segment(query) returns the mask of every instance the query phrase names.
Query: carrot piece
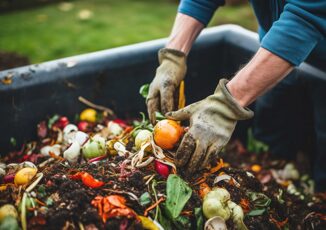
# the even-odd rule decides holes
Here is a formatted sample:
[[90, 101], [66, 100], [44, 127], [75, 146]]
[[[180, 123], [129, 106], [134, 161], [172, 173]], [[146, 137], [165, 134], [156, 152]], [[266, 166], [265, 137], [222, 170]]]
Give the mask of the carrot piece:
[[179, 89], [179, 98], [178, 105], [178, 109], [184, 108], [185, 106], [186, 101], [185, 96], [185, 85], [184, 81], [181, 81]]
[[45, 203], [36, 198], [33, 199], [39, 204], [43, 206], [47, 206]]
[[224, 163], [222, 158], [220, 158], [220, 159], [216, 166], [210, 169], [210, 173], [214, 173], [218, 171], [222, 168], [224, 167]]
[[50, 157], [60, 161], [65, 161], [65, 159], [63, 157], [55, 155], [54, 153], [50, 151], [49, 154]]

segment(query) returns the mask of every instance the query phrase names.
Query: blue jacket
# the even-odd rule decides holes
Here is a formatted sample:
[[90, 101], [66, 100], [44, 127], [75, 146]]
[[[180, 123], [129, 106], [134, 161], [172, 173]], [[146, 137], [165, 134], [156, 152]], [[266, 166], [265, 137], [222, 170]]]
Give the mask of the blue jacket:
[[[326, 0], [250, 0], [259, 24], [259, 33], [262, 47], [295, 65], [298, 65], [305, 60], [310, 63], [322, 69], [326, 70]], [[205, 25], [207, 25], [218, 7], [224, 5], [225, 0], [182, 0], [179, 6], [179, 12], [190, 16], [197, 19]]]

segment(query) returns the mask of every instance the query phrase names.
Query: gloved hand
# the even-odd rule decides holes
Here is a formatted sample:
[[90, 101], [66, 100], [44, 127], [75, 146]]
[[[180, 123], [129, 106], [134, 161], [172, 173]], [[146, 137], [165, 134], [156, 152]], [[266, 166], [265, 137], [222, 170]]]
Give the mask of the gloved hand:
[[177, 167], [185, 167], [187, 173], [192, 173], [198, 170], [206, 167], [214, 155], [220, 152], [223, 147], [227, 144], [235, 128], [235, 126], [238, 120], [244, 120], [253, 117], [253, 112], [246, 108], [241, 107], [229, 92], [226, 86], [228, 80], [224, 79], [221, 79], [213, 95], [207, 97], [207, 98], [174, 112], [167, 113], [166, 116], [171, 119], [178, 120], [190, 120], [190, 127], [188, 132], [184, 136], [175, 156], [175, 162]]
[[186, 73], [186, 56], [183, 52], [176, 50], [163, 48], [158, 53], [160, 66], [157, 68], [155, 77], [150, 85], [149, 90], [148, 96], [146, 101], [147, 103], [148, 112], [150, 121], [154, 124], [156, 122], [155, 115], [156, 110], [164, 114], [173, 110], [174, 110], [174, 97], [177, 90]]

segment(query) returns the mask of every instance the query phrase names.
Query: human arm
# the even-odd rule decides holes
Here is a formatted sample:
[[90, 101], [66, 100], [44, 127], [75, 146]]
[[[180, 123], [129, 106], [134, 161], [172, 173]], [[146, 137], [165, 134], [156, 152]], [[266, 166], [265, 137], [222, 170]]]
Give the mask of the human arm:
[[[189, 130], [184, 137], [176, 153], [175, 159], [178, 167], [185, 167], [189, 174], [208, 165], [211, 158], [223, 148], [230, 138], [238, 120], [246, 119], [251, 117], [250, 111], [244, 108], [286, 76], [292, 70], [295, 65], [299, 65], [308, 55], [316, 45], [325, 35], [325, 20], [317, 20], [316, 18], [325, 7], [321, 9], [315, 9], [317, 12], [314, 16], [307, 12], [303, 16], [303, 9], [298, 9], [298, 5], [293, 6], [293, 2], [299, 2], [289, 0], [290, 5], [287, 5], [279, 20], [275, 22], [270, 30], [262, 42], [262, 46], [250, 62], [240, 71], [236, 75], [230, 82], [221, 81], [214, 94], [199, 102], [190, 105], [183, 109], [167, 114], [168, 118], [179, 120], [190, 120], [190, 126]], [[310, 9], [309, 4], [318, 5], [322, 1], [314, 2], [300, 1], [308, 4], [303, 6], [305, 10]], [[325, 17], [325, 13], [321, 15], [318, 19]]]
[[185, 76], [187, 67], [186, 62], [186, 58], [195, 40], [201, 31], [206, 25], [211, 17], [216, 8], [224, 2], [223, 0], [182, 0], [179, 7], [179, 12], [176, 17], [174, 25], [170, 36], [165, 48], [160, 50], [158, 54], [160, 66], [157, 68], [155, 77], [150, 85], [149, 92], [146, 102], [149, 116], [151, 122], [155, 124], [155, 112], [158, 111], [165, 113], [175, 109], [175, 94], [181, 82]]
[[214, 13], [218, 7], [224, 5], [225, 1], [223, 0], [182, 0], [178, 8], [178, 13], [176, 17], [175, 21], [168, 43], [166, 44], [166, 48], [175, 49], [183, 52], [188, 55], [193, 43], [203, 28], [207, 26]]
[[234, 78], [229, 82], [228, 81], [227, 87], [232, 96], [236, 99], [240, 106], [245, 107], [252, 103], [254, 101], [261, 95], [269, 89], [276, 85], [278, 81], [282, 80], [293, 68], [292, 64], [267, 50], [263, 48], [260, 48], [250, 62], [236, 74]]

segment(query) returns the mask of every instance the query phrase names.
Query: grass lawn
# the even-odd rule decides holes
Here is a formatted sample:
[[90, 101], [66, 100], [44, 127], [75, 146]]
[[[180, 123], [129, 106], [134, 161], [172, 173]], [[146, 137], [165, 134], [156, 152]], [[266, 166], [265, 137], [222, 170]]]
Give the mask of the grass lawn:
[[[2, 14], [0, 16], [0, 50], [5, 51], [13, 51], [28, 56], [33, 63], [36, 63], [58, 58], [89, 52], [110, 48], [168, 36], [177, 10], [177, 1], [170, 0], [78, 0], [72, 2], [72, 8], [66, 5], [66, 9], [59, 4], [54, 4], [39, 8], [30, 9]], [[231, 7], [229, 6], [221, 8], [211, 21], [210, 26], [219, 24], [230, 23], [238, 24], [250, 29], [255, 30], [256, 26], [254, 16], [248, 4], [243, 6]], [[84, 10], [91, 11], [92, 15], [88, 20], [81, 20], [78, 15]]]

